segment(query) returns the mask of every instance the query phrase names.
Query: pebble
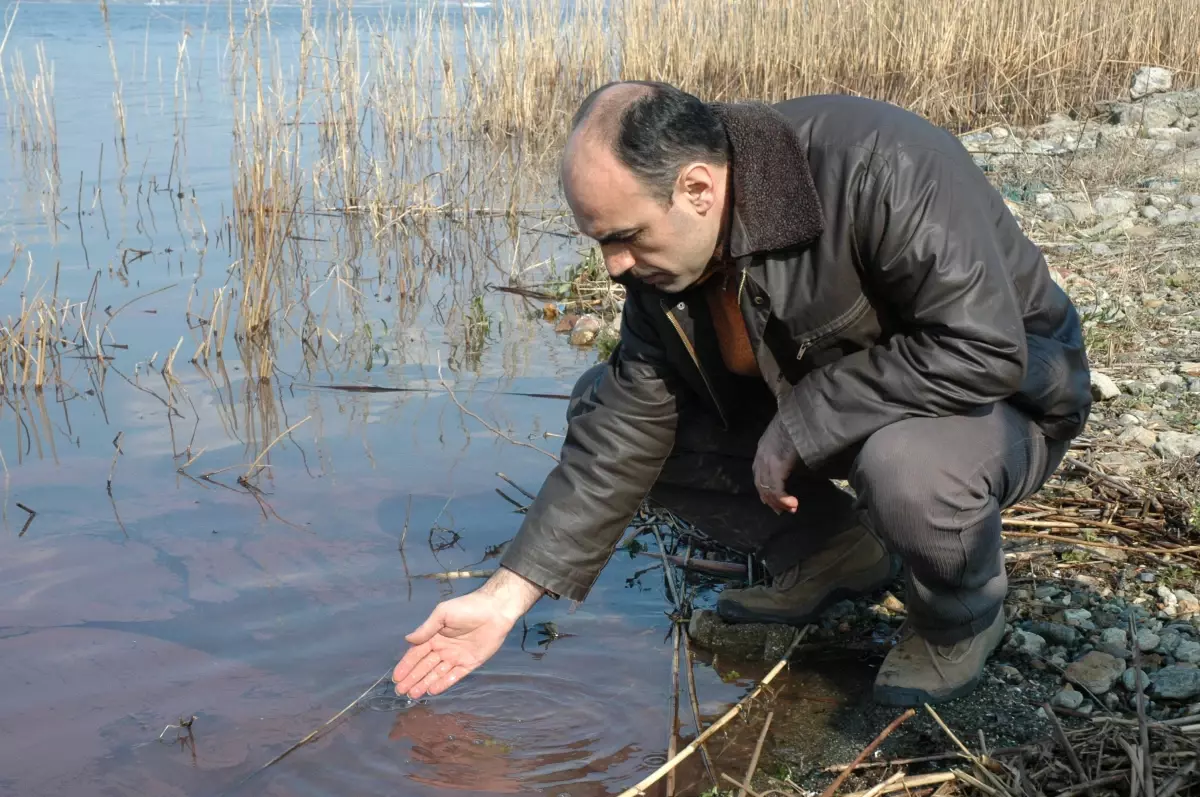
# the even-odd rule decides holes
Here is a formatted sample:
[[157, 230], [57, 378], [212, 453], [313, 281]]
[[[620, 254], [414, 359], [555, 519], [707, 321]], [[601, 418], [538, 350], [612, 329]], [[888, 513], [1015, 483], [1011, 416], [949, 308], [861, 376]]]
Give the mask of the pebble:
[[1090, 374], [1092, 396], [1094, 400], [1101, 401], [1106, 401], [1114, 399], [1120, 396], [1121, 392], [1112, 378], [1105, 374], [1096, 370], [1092, 370]]
[[1173, 591], [1168, 586], [1159, 586], [1156, 591], [1156, 593], [1165, 606], [1174, 606], [1178, 604], [1178, 599]]
[[1160, 645], [1160, 636], [1152, 631], [1147, 629], [1142, 629], [1138, 631], [1136, 638], [1136, 643], [1139, 650], [1146, 652], [1155, 650]]
[[1030, 625], [1030, 630], [1035, 634], [1041, 637], [1046, 641], [1057, 645], [1074, 646], [1079, 636], [1077, 629], [1059, 623], [1049, 622], [1036, 622]]
[[1106, 628], [1101, 633], [1101, 639], [1104, 644], [1123, 646], [1127, 643], [1128, 637], [1126, 630], [1122, 628]]
[[1138, 580], [1144, 583], [1153, 583], [1157, 577], [1155, 571], [1144, 571], [1138, 574]]
[[1057, 587], [1049, 585], [1045, 585], [1034, 589], [1034, 597], [1040, 600], [1048, 600], [1053, 598], [1059, 594], [1062, 590]]
[[1068, 625], [1074, 625], [1079, 626], [1090, 620], [1091, 616], [1091, 612], [1085, 609], [1067, 609], [1063, 614], [1065, 620]]
[[1186, 388], [1186, 380], [1181, 375], [1173, 374], [1165, 377], [1157, 384], [1159, 392], [1179, 393], [1184, 392]]
[[1138, 672], [1135, 668], [1131, 667], [1126, 669], [1122, 676], [1122, 682], [1125, 688], [1129, 691], [1135, 691], [1135, 684], [1140, 683], [1142, 689], [1144, 689], [1150, 684], [1151, 680], [1145, 671], [1140, 673], [1140, 679], [1137, 678]]
[[1133, 656], [1132, 651], [1123, 645], [1120, 645], [1102, 642], [1096, 649], [1100, 651], [1108, 654], [1116, 658], [1127, 661], [1132, 659]]
[[1189, 640], [1185, 640], [1180, 642], [1174, 653], [1176, 660], [1183, 663], [1200, 663], [1200, 642]]
[[998, 672], [1003, 679], [1008, 683], [1012, 685], [1020, 685], [1025, 681], [1024, 677], [1018, 669], [1010, 665], [1003, 665], [998, 668]]
[[1200, 669], [1180, 666], [1171, 666], [1159, 670], [1151, 679], [1154, 696], [1165, 699], [1178, 700], [1186, 700], [1200, 695]]
[[1167, 655], [1173, 655], [1183, 640], [1182, 636], [1177, 631], [1171, 630], [1166, 630], [1160, 634], [1160, 640], [1158, 646], [1154, 649], [1156, 653]]
[[1052, 705], [1072, 710], [1078, 709], [1082, 704], [1084, 699], [1084, 695], [1069, 685], [1067, 685], [1052, 698]]
[[1103, 652], [1092, 651], [1079, 660], [1071, 663], [1066, 669], [1066, 675], [1068, 680], [1097, 695], [1101, 695], [1109, 691], [1117, 680], [1121, 678], [1126, 668], [1125, 661]]
[[1191, 214], [1188, 210], [1173, 209], [1160, 216], [1159, 223], [1164, 226], [1178, 226], [1188, 223]]
[[1151, 194], [1148, 201], [1148, 206], [1161, 211], [1169, 208], [1174, 204], [1174, 200], [1170, 197], [1162, 194]]
[[1162, 211], [1153, 205], [1145, 205], [1140, 210], [1140, 215], [1147, 220], [1155, 220], [1162, 216]]
[[1045, 650], [1047, 646], [1046, 639], [1035, 633], [1025, 631], [1017, 630], [1013, 632], [1011, 639], [1012, 643], [1016, 649], [1031, 656], [1040, 656]]

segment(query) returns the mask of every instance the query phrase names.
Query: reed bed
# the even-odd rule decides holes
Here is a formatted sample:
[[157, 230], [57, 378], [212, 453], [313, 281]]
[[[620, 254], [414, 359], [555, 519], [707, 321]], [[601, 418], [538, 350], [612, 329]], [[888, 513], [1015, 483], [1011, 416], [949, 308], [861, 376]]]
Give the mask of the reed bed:
[[1191, 0], [1090, 0], [975, 0], [969, 4], [946, 0], [807, 0], [801, 4], [764, 0], [576, 0], [570, 13], [560, 0], [513, 0], [485, 26], [487, 46], [472, 51], [466, 95], [474, 124], [543, 145], [557, 140], [583, 92], [616, 78], [669, 81], [712, 101], [755, 99], [774, 101], [802, 94], [828, 92], [860, 94], [898, 103], [955, 130], [998, 119], [1019, 123], [1040, 122], [1052, 113], [1081, 108], [1126, 90], [1131, 70], [1144, 63], [1179, 69], [1190, 84], [1200, 70], [1200, 5]]

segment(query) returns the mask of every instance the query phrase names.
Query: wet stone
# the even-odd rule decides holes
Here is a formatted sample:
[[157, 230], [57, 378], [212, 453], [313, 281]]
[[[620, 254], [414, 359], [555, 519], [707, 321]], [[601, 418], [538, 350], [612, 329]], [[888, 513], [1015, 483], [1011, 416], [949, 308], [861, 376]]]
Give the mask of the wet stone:
[[1138, 580], [1144, 583], [1154, 583], [1157, 577], [1155, 572], [1151, 571], [1144, 571], [1138, 574]]
[[1040, 656], [1045, 650], [1047, 646], [1046, 639], [1035, 633], [1018, 629], [1013, 632], [1010, 639], [1010, 645], [1017, 650], [1031, 656]]
[[732, 624], [724, 621], [714, 612], [707, 610], [693, 612], [688, 628], [689, 637], [698, 645], [708, 650], [732, 657], [750, 660], [776, 661], [783, 656], [796, 631], [787, 625], [761, 623]]

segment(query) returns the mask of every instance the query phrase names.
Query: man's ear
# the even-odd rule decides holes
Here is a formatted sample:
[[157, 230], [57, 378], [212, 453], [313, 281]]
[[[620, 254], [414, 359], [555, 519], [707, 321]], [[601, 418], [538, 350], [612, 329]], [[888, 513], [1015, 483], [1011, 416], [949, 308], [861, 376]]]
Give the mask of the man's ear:
[[701, 215], [708, 213], [716, 203], [716, 176], [711, 166], [700, 161], [689, 165], [682, 170], [679, 182], [679, 191], [687, 202]]

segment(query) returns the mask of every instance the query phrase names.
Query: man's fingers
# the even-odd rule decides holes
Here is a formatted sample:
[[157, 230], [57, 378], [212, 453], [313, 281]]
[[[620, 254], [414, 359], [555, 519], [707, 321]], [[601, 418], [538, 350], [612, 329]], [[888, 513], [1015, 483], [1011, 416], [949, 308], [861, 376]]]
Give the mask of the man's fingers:
[[456, 665], [446, 673], [441, 675], [429, 688], [429, 694], [436, 695], [445, 691], [460, 681], [470, 673], [472, 670], [461, 665]]
[[392, 675], [392, 679], [394, 683], [398, 683], [410, 673], [413, 667], [430, 652], [431, 646], [428, 642], [408, 649], [394, 669]]
[[398, 695], [406, 693], [414, 699], [421, 695], [414, 693], [419, 688], [422, 681], [441, 661], [440, 655], [431, 651], [420, 660], [402, 680], [396, 683], [395, 691]]

